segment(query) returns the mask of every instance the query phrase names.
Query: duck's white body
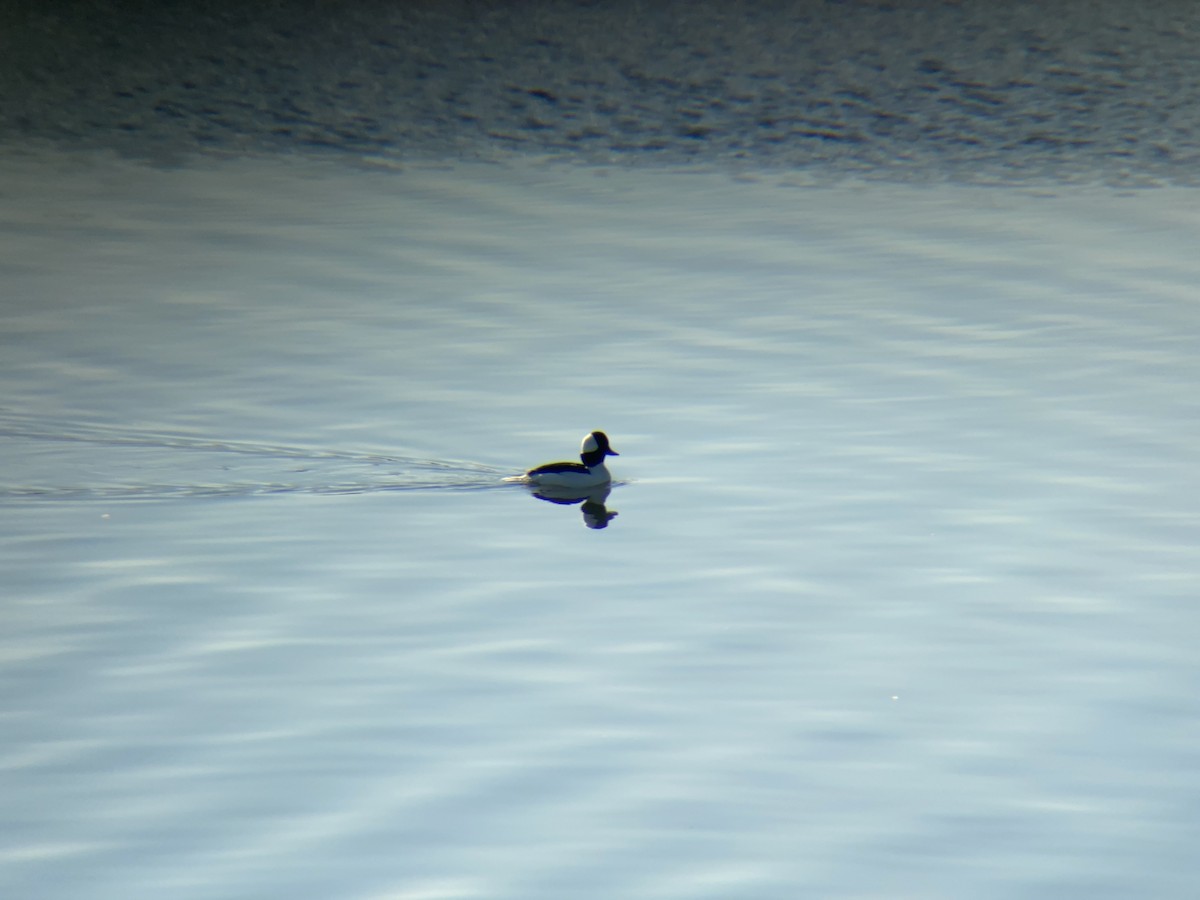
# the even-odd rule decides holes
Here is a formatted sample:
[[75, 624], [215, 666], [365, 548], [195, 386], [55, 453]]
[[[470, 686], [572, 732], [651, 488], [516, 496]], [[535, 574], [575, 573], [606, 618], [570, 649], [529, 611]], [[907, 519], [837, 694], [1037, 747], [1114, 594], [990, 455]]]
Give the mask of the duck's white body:
[[586, 435], [581, 444], [580, 462], [552, 462], [528, 470], [520, 480], [528, 484], [551, 487], [578, 488], [584, 489], [609, 483], [612, 477], [605, 464], [605, 457], [620, 455], [609, 446], [608, 438], [603, 432], [595, 431]]

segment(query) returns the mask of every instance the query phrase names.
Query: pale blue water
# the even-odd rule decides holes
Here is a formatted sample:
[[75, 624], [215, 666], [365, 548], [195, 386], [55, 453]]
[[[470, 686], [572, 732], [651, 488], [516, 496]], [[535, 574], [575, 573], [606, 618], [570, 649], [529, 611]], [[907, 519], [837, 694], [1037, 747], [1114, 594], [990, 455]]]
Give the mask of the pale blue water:
[[[215, 161], [172, 170], [56, 156], [8, 162], [0, 251], [5, 294], [0, 325], [0, 718], [0, 895], [45, 898], [515, 898], [610, 897], [1062, 898], [1191, 897], [1200, 781], [1197, 630], [1197, 228], [1195, 193], [788, 186], [788, 177], [474, 166], [372, 172], [276, 161]], [[572, 453], [590, 428], [605, 428], [619, 453], [608, 529], [587, 529], [579, 507], [545, 504], [500, 477]]]

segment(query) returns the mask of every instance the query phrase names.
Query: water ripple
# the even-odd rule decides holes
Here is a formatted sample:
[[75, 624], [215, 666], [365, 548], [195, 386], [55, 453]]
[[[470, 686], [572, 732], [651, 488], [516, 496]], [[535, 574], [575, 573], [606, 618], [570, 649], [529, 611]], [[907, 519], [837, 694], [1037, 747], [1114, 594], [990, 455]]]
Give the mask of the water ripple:
[[[159, 431], [143, 431], [104, 424], [59, 421], [4, 410], [0, 414], [0, 437], [15, 441], [16, 449], [7, 471], [17, 484], [0, 485], [0, 501], [65, 500], [153, 500], [213, 497], [243, 497], [273, 494], [339, 495], [403, 491], [476, 491], [507, 487], [501, 480], [512, 471], [472, 462], [362, 452], [350, 450], [225, 440]], [[122, 484], [60, 483], [69, 472], [107, 468], [96, 457], [107, 458], [109, 472], [126, 464], [125, 452], [144, 451], [138, 462], [139, 469], [168, 469], [168, 480], [139, 480]], [[34, 463], [44, 442], [87, 447], [87, 466], [73, 454], [47, 474], [41, 474], [42, 483], [28, 483], [37, 477], [22, 477], [22, 462]], [[214, 466], [230, 474], [229, 480], [189, 479], [186, 473]], [[283, 478], [277, 461], [304, 461], [302, 468], [291, 468]], [[245, 468], [258, 468], [259, 478], [237, 477]], [[240, 457], [238, 463], [230, 463], [228, 456]]]

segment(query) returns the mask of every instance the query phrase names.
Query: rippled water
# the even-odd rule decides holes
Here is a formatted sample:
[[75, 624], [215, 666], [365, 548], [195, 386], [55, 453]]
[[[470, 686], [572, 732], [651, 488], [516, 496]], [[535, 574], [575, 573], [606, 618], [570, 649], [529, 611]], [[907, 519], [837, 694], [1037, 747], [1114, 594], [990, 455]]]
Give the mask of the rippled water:
[[699, 0], [564, 1], [315, 4], [302, 0], [254, 4], [210, 0], [203, 4], [93, 4], [61, 10], [54, 4], [28, 4], [0, 12], [0, 36], [8, 36], [0, 69], [0, 142], [56, 141], [118, 150], [135, 158], [178, 161], [197, 154], [283, 153], [399, 161], [457, 158], [497, 160], [532, 154], [626, 166], [781, 167], [822, 183], [844, 177], [1009, 184], [1016, 180], [1195, 185], [1200, 154], [1200, 19], [1191, 3], [1174, 0], [1059, 0], [1051, 14], [1039, 3], [960, 0], [951, 3], [776, 0], [732, 4]]
[[[221, 161], [162, 171], [96, 158], [12, 159], [0, 219], [4, 298], [0, 317], [0, 670], [0, 893], [15, 897], [829, 897], [1190, 897], [1197, 768], [1197, 417], [1195, 193], [800, 187], [788, 177], [482, 166], [351, 172], [304, 162]], [[590, 527], [582, 506], [544, 503], [502, 476], [571, 453], [590, 428], [605, 428], [619, 453], [607, 529]]]

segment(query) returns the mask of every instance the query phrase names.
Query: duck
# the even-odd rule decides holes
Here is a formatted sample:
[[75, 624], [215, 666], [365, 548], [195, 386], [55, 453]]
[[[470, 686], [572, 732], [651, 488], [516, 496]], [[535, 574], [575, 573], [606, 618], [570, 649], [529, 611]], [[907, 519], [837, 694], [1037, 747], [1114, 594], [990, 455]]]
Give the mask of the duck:
[[530, 469], [518, 479], [526, 484], [558, 488], [576, 488], [585, 489], [610, 483], [611, 475], [605, 464], [606, 457], [619, 455], [610, 445], [608, 437], [601, 431], [592, 431], [583, 438], [581, 443], [580, 462], [551, 462]]

